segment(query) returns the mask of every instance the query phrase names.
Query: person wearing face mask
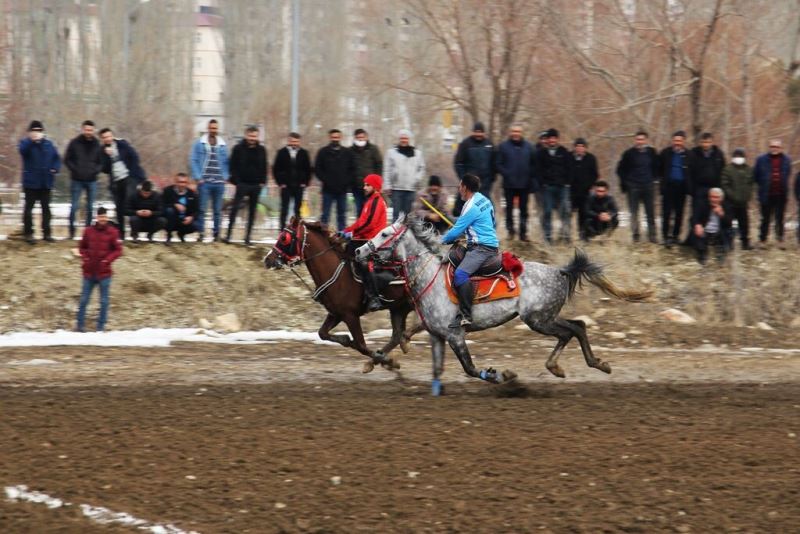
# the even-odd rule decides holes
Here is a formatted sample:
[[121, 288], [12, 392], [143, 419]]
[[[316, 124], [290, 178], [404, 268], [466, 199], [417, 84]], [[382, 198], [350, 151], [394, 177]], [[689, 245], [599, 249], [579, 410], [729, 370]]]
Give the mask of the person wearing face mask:
[[30, 244], [34, 244], [32, 211], [36, 201], [40, 203], [42, 210], [41, 222], [44, 240], [50, 242], [54, 241], [51, 234], [51, 224], [50, 199], [56, 175], [60, 169], [61, 160], [54, 144], [44, 136], [44, 127], [41, 121], [33, 120], [30, 124], [28, 130], [28, 136], [19, 142], [18, 149], [22, 159], [22, 182], [24, 193], [24, 211], [23, 220], [25, 240]]
[[380, 149], [369, 141], [368, 133], [364, 129], [360, 128], [354, 131], [354, 136], [353, 145], [349, 148], [353, 153], [356, 170], [356, 182], [352, 188], [352, 192], [355, 202], [355, 207], [356, 213], [361, 213], [365, 200], [363, 188], [364, 178], [371, 174], [382, 175], [383, 165], [382, 155]]
[[730, 163], [722, 170], [722, 188], [731, 208], [731, 215], [737, 222], [742, 250], [748, 250], [752, 248], [749, 242], [749, 222], [748, 209], [753, 190], [753, 168], [746, 163], [745, 152], [743, 148], [736, 148]]
[[273, 166], [273, 176], [280, 190], [281, 200], [279, 223], [281, 229], [285, 228], [290, 202], [294, 202], [294, 217], [299, 220], [304, 192], [310, 181], [312, 172], [310, 158], [308, 151], [300, 146], [301, 142], [301, 134], [292, 131], [288, 137], [286, 146], [277, 151]]
[[337, 230], [342, 231], [346, 227], [347, 205], [347, 194], [352, 188], [356, 180], [356, 167], [352, 151], [341, 146], [342, 132], [337, 129], [330, 129], [329, 134], [329, 144], [321, 148], [317, 154], [314, 167], [315, 173], [322, 184], [322, 198], [323, 202], [321, 220], [322, 224], [328, 224], [334, 202], [336, 204]]

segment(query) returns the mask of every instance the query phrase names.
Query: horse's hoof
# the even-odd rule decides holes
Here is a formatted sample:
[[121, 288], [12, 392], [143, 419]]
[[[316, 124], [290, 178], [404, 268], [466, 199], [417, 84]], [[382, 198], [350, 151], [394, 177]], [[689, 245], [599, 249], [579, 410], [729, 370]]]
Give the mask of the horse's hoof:
[[382, 367], [387, 370], [392, 371], [400, 369], [400, 363], [396, 360], [392, 358], [390, 358], [385, 361], [381, 363]]
[[565, 373], [561, 367], [557, 365], [553, 365], [555, 366], [546, 366], [549, 371], [554, 375], [557, 377], [561, 378], [565, 378]]
[[362, 371], [362, 373], [365, 374], [372, 372], [374, 368], [374, 363], [370, 361], [368, 361], [363, 364]]
[[514, 372], [510, 370], [504, 370], [502, 373], [501, 377], [503, 382], [508, 382], [517, 378], [518, 375]]
[[409, 341], [408, 339], [404, 339], [404, 340], [400, 342], [400, 347], [401, 351], [405, 354], [407, 354], [410, 348]]
[[610, 364], [607, 362], [599, 362], [596, 366], [596, 368], [605, 373], [610, 374], [611, 374], [612, 370]]
[[502, 379], [498, 375], [497, 371], [492, 368], [487, 368], [489, 369], [484, 369], [479, 372], [479, 378], [485, 381], [497, 384], [501, 383]]
[[432, 396], [436, 397], [440, 396], [444, 394], [444, 387], [440, 380], [435, 378], [432, 382]]

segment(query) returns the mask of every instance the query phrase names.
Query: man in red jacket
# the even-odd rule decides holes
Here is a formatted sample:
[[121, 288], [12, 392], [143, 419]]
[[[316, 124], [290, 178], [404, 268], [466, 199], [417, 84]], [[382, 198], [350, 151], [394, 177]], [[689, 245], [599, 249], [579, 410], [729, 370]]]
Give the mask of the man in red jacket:
[[95, 286], [100, 286], [100, 311], [97, 322], [97, 331], [103, 331], [107, 320], [109, 301], [110, 286], [112, 274], [111, 263], [123, 254], [118, 229], [109, 223], [107, 212], [103, 206], [97, 209], [97, 216], [95, 224], [85, 229], [79, 248], [82, 259], [83, 282], [77, 321], [76, 331], [84, 332], [86, 308], [92, 292]]
[[[340, 234], [351, 241], [347, 249], [351, 251], [377, 235], [381, 230], [387, 226], [387, 214], [386, 203], [381, 195], [382, 183], [381, 175], [371, 174], [364, 178], [364, 192], [365, 202], [359, 217], [353, 224], [345, 228]], [[379, 309], [383, 306], [379, 296], [379, 289], [373, 272], [367, 269], [362, 269], [364, 277], [364, 285], [368, 311], [374, 311]]]

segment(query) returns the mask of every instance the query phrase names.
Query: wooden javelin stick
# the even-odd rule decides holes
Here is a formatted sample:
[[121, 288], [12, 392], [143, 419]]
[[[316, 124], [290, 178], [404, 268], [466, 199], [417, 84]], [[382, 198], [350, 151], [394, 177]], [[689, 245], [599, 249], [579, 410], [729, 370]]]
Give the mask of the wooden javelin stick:
[[446, 223], [451, 227], [454, 225], [447, 217], [425, 199], [423, 197], [419, 197], [423, 204], [436, 214]]

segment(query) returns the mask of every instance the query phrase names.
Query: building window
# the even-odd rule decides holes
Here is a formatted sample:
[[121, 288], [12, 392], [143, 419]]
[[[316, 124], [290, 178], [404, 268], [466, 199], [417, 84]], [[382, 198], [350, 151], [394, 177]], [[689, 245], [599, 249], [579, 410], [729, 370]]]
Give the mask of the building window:
[[202, 67], [202, 58], [200, 57], [195, 57], [194, 60], [194, 68], [197, 69], [201, 69]]
[[202, 40], [202, 33], [200, 32], [196, 32], [195, 37], [195, 44], [201, 44]]
[[200, 93], [202, 88], [201, 83], [201, 81], [194, 81], [193, 84], [193, 89], [195, 93]]

